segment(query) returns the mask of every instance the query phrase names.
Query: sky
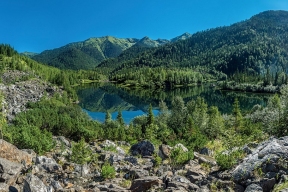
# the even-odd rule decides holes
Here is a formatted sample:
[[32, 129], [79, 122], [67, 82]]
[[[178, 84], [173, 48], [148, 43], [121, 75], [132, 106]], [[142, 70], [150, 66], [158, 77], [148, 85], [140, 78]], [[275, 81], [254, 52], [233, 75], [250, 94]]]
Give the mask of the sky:
[[288, 10], [288, 0], [0, 0], [0, 43], [10, 44], [19, 52], [29, 51], [39, 53], [45, 50], [60, 47], [72, 42], [82, 41], [92, 37], [113, 36], [119, 38], [142, 38], [146, 35], [152, 39], [170, 39], [187, 32], [192, 34], [199, 31], [222, 26], [228, 26], [236, 22], [245, 20], [261, 12], [269, 10]]

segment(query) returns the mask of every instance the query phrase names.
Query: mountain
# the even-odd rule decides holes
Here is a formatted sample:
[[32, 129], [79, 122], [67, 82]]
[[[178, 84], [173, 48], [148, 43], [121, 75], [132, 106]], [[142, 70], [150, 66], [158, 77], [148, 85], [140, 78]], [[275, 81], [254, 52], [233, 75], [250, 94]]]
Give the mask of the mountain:
[[109, 36], [97, 38], [90, 38], [84, 41], [73, 43], [68, 44], [62, 47], [51, 50], [46, 50], [39, 54], [32, 57], [35, 60], [53, 66], [64, 69], [92, 69], [98, 64], [105, 59], [118, 56], [121, 53], [126, 49], [138, 42], [138, 39], [128, 38], [124, 38], [122, 39]]
[[193, 35], [187, 32], [181, 35], [171, 39], [171, 40], [169, 41], [174, 42], [181, 40], [185, 40], [191, 37]]
[[[199, 32], [184, 40], [168, 43], [162, 46], [145, 50], [129, 57], [125, 60], [117, 58], [108, 63], [102, 62], [97, 69], [99, 71], [103, 70], [104, 73], [110, 74], [110, 80], [123, 81], [131, 80], [139, 82], [160, 81], [168, 82], [176, 79], [190, 83], [195, 82], [207, 77], [209, 74], [213, 76], [217, 79], [225, 79], [225, 75], [232, 75], [238, 72], [244, 72], [252, 75], [257, 74], [265, 74], [268, 68], [275, 73], [276, 71], [288, 72], [288, 11], [266, 11], [252, 17], [248, 20], [236, 23], [230, 26], [220, 27]], [[184, 72], [192, 72], [186, 75], [175, 72], [180, 69]], [[167, 69], [174, 73], [172, 78], [167, 75]], [[153, 75], [152, 71], [162, 73]], [[119, 57], [123, 56], [124, 51]], [[154, 70], [147, 70], [154, 68]]]
[[153, 40], [146, 36], [147, 37], [145, 37], [141, 39], [134, 45], [132, 46], [143, 47], [151, 48], [154, 47], [158, 47], [170, 42], [169, 40], [161, 39]]
[[147, 37], [141, 39], [131, 38], [117, 38], [109, 36], [97, 38], [90, 38], [84, 41], [73, 43], [68, 44], [62, 47], [51, 50], [46, 50], [39, 54], [32, 56], [33, 59], [40, 62], [63, 69], [92, 69], [98, 65], [102, 61], [106, 59], [113, 58], [118, 56], [125, 50], [133, 46], [142, 47], [157, 47], [169, 42], [168, 40], [152, 40]]
[[31, 58], [32, 57], [38, 54], [39, 53], [29, 52], [25, 51], [27, 52], [20, 53], [20, 54]]

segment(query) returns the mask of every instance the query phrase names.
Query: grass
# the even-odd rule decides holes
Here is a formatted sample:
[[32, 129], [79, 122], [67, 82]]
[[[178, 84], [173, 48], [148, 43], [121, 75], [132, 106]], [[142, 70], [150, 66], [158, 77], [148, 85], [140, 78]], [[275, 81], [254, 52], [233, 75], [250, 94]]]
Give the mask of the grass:
[[130, 180], [124, 180], [120, 182], [119, 185], [120, 186], [124, 188], [130, 188], [132, 183], [132, 181]]
[[284, 189], [288, 188], [288, 181], [283, 182], [285, 183], [278, 184], [274, 186], [274, 188], [272, 192], [278, 192], [282, 190], [283, 189]]

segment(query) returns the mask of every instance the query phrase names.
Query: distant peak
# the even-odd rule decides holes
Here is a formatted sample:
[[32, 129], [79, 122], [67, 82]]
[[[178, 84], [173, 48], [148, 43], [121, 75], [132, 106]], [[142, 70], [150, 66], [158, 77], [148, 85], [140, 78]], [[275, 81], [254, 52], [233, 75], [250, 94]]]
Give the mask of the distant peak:
[[147, 36], [146, 36], [141, 39], [142, 40], [149, 40], [151, 39]]
[[184, 33], [183, 34], [172, 39], [171, 38], [171, 42], [174, 42], [180, 40], [184, 40], [191, 37], [192, 35], [190, 33], [186, 32]]

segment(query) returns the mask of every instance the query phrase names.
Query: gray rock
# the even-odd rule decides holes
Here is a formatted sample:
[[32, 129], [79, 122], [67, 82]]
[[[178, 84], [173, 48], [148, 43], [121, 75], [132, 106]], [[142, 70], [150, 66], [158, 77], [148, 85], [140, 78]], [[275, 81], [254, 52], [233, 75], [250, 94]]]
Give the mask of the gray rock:
[[213, 155], [213, 151], [206, 147], [205, 147], [200, 150], [200, 154], [204, 155], [211, 156]]
[[188, 152], [188, 150], [183, 144], [179, 143], [177, 144], [172, 148], [174, 149], [179, 148], [184, 152]]
[[263, 190], [259, 185], [255, 184], [252, 184], [248, 186], [245, 190], [245, 192], [263, 192]]
[[45, 169], [46, 171], [50, 173], [54, 173], [62, 170], [62, 168], [59, 164], [58, 165], [54, 159], [46, 157], [47, 156], [39, 156], [37, 157], [36, 158], [36, 165], [41, 168]]
[[84, 177], [88, 176], [86, 175], [89, 174], [90, 170], [90, 167], [86, 164], [83, 165], [75, 164], [74, 171], [80, 174], [82, 178], [83, 177]]
[[113, 142], [109, 140], [105, 140], [101, 145], [101, 147], [116, 147], [117, 145]]
[[117, 146], [116, 149], [118, 153], [118, 154], [123, 155], [125, 155], [125, 152], [121, 147]]
[[133, 168], [129, 171], [128, 175], [129, 173], [129, 178], [132, 179], [136, 179], [144, 177], [149, 176], [149, 172], [146, 170], [134, 168]]
[[48, 192], [47, 188], [44, 184], [37, 176], [33, 175], [29, 175], [24, 179], [24, 183], [23, 192]]
[[54, 159], [46, 157], [47, 156], [39, 156], [37, 157], [36, 158], [36, 164], [46, 164], [44, 163], [52, 164], [56, 164], [56, 161]]
[[0, 182], [0, 192], [5, 192], [9, 191], [9, 185], [5, 183]]
[[251, 154], [252, 152], [253, 151], [249, 148], [251, 147], [248, 147], [246, 144], [242, 149], [246, 154]]
[[0, 158], [0, 182], [1, 182], [5, 183], [9, 185], [13, 185], [13, 183], [15, 183], [17, 178], [21, 171], [23, 167], [23, 165], [18, 163], [12, 162], [6, 159]]
[[177, 175], [173, 177], [172, 180], [173, 181], [183, 183], [191, 183], [188, 179], [182, 176], [178, 175]]
[[245, 183], [249, 179], [253, 179], [254, 170], [260, 167], [263, 171], [266, 176], [266, 172], [276, 172], [274, 173], [281, 172], [287, 170], [287, 163], [285, 163], [288, 159], [288, 137], [283, 137], [278, 139], [276, 138], [271, 138], [267, 141], [263, 142], [256, 147], [251, 154], [250, 154], [245, 158], [243, 160], [232, 172], [232, 179], [237, 183]]
[[131, 154], [135, 156], [140, 155], [143, 157], [144, 156], [152, 156], [154, 152], [155, 148], [153, 144], [149, 141], [142, 141], [138, 143], [133, 145], [130, 150]]
[[162, 180], [157, 177], [153, 176], [150, 176], [146, 177], [138, 179], [133, 180], [132, 185], [131, 184], [130, 190], [133, 192], [144, 192], [151, 188], [154, 185], [160, 185], [162, 184]]
[[51, 183], [52, 186], [55, 191], [63, 189], [63, 188], [59, 182], [59, 181], [52, 180]]
[[61, 141], [59, 142], [65, 145], [65, 146], [71, 148], [71, 144], [66, 138], [62, 136], [57, 136], [59, 137], [55, 137], [53, 138], [57, 141]]
[[138, 159], [136, 157], [130, 156], [128, 156], [124, 158], [124, 162], [125, 161], [132, 163], [133, 165], [137, 165], [138, 163]]
[[206, 163], [212, 166], [216, 166], [217, 164], [215, 159], [206, 155], [203, 155], [196, 152], [194, 152], [194, 158], [197, 159], [200, 164], [202, 163]]
[[271, 179], [266, 178], [264, 179], [260, 182], [261, 187], [263, 188], [263, 192], [270, 192], [273, 188], [276, 183], [276, 179], [275, 178], [271, 178]]
[[265, 178], [271, 179], [272, 178], [276, 178], [278, 174], [279, 173], [273, 172], [268, 172], [265, 174]]
[[203, 186], [201, 186], [198, 190], [197, 188], [196, 192], [210, 192], [209, 188], [207, 188], [209, 187], [205, 185]]
[[108, 160], [111, 164], [112, 164], [116, 162], [120, 162], [124, 160], [126, 158], [122, 155], [115, 154], [111, 154]]
[[159, 149], [158, 153], [159, 157], [161, 157], [163, 159], [169, 158], [172, 148], [173, 147], [171, 147], [167, 145], [161, 144], [159, 147]]
[[106, 185], [97, 185], [96, 187], [101, 191], [108, 191], [108, 186]]
[[259, 151], [258, 156], [258, 158], [263, 158], [265, 156], [272, 154], [274, 154], [278, 156], [283, 156], [287, 157], [288, 152], [288, 148], [283, 146], [283, 145], [276, 140], [278, 139], [274, 139], [266, 145], [263, 149]]
[[205, 174], [199, 170], [198, 171], [192, 170], [188, 170], [186, 174], [186, 177], [191, 181], [189, 182], [195, 183], [201, 181], [205, 176]]

